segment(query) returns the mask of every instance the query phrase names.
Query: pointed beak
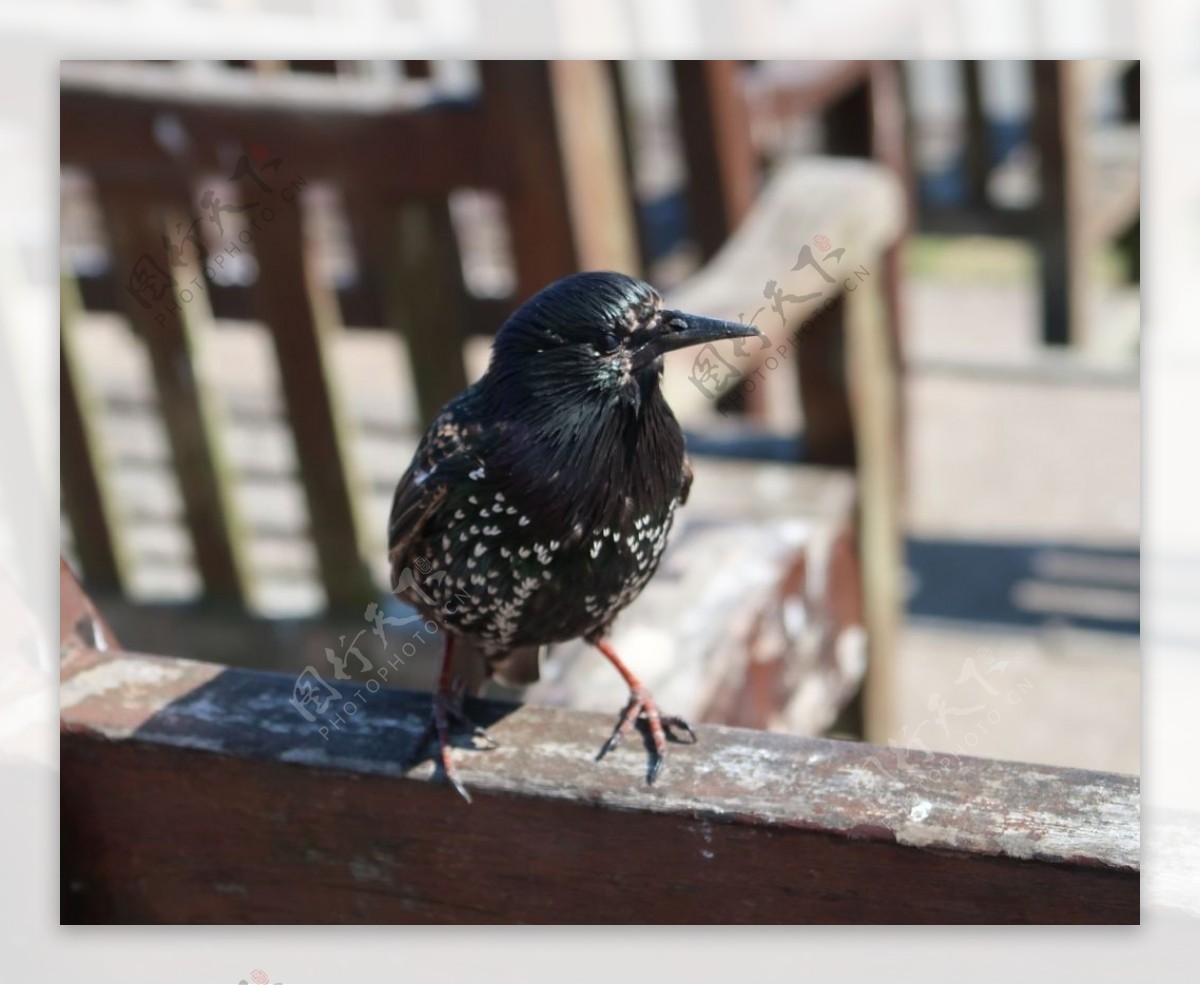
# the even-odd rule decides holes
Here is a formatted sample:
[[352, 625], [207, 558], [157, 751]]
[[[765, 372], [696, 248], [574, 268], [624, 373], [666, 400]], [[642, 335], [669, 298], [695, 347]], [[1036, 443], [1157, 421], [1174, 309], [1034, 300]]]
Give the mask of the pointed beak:
[[665, 352], [710, 342], [745, 337], [761, 337], [762, 333], [752, 325], [703, 317], [672, 310], [664, 309], [661, 313], [659, 327], [633, 355], [633, 369], [638, 370], [648, 365]]

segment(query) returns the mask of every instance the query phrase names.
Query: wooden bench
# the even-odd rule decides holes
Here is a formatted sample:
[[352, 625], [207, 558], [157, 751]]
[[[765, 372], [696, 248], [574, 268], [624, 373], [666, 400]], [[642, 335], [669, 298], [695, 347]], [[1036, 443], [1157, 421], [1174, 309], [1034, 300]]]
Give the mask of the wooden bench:
[[700, 727], [698, 744], [676, 746], [657, 786], [644, 785], [645, 753], [632, 742], [598, 764], [593, 758], [612, 721], [608, 715], [480, 702], [471, 711], [502, 744], [491, 752], [456, 751], [462, 777], [476, 794], [471, 807], [433, 776], [429, 762], [404, 771], [428, 712], [428, 695], [364, 686], [309, 722], [293, 704], [295, 681], [285, 676], [124, 652], [64, 566], [62, 583], [61, 800], [63, 923], [1137, 923], [1139, 919], [1139, 781], [1134, 777], [984, 760], [717, 727]]

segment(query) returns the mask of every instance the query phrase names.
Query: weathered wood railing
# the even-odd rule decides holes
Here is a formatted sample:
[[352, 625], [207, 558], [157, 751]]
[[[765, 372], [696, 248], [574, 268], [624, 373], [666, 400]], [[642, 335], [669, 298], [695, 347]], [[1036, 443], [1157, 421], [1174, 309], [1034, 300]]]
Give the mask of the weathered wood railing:
[[67, 922], [270, 923], [530, 922], [541, 923], [1013, 923], [1137, 923], [1139, 902], [1139, 783], [1132, 777], [943, 755], [932, 757], [866, 745], [714, 727], [701, 727], [697, 745], [675, 745], [658, 785], [644, 785], [644, 752], [635, 741], [598, 763], [594, 752], [612, 723], [607, 715], [481, 703], [472, 710], [501, 744], [492, 752], [457, 751], [462, 776], [476, 796], [470, 807], [434, 777], [430, 762], [404, 770], [428, 714], [428, 696], [367, 686], [310, 721], [292, 704], [294, 681], [281, 676], [121, 651], [64, 568], [61, 770], [63, 921]]

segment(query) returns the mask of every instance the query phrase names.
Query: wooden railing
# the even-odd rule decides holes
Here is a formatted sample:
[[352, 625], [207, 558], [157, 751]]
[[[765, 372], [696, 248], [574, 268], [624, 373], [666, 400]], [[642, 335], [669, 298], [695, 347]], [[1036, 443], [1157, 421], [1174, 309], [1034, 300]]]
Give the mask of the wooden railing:
[[1137, 778], [716, 727], [701, 727], [697, 744], [672, 746], [666, 770], [653, 788], [644, 783], [645, 753], [634, 741], [598, 763], [594, 754], [611, 724], [609, 716], [478, 702], [470, 711], [501, 744], [495, 751], [455, 751], [461, 775], [476, 797], [469, 806], [435, 777], [429, 761], [406, 770], [428, 715], [428, 696], [378, 687], [347, 695], [310, 722], [294, 703], [294, 681], [278, 675], [122, 652], [64, 566], [61, 771], [63, 921], [70, 923], [503, 923], [1137, 923], [1139, 899], [1139, 784]]

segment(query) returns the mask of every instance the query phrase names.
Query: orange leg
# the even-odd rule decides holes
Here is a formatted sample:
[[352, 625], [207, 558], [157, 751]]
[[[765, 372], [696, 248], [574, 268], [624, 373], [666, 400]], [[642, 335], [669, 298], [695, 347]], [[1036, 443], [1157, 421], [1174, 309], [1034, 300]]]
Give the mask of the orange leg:
[[687, 732], [690, 742], [696, 742], [696, 735], [686, 721], [677, 716], [662, 716], [650, 692], [624, 663], [607, 640], [600, 640], [595, 643], [597, 648], [609, 661], [626, 682], [630, 690], [630, 698], [613, 732], [597, 756], [597, 761], [618, 745], [637, 720], [644, 718], [648, 725], [655, 752], [648, 773], [648, 783], [653, 783], [657, 779], [665, 759], [667, 738], [679, 741], [672, 731], [676, 729]]
[[455, 639], [453, 635], [446, 633], [440, 672], [433, 698], [431, 720], [416, 748], [418, 755], [432, 739], [437, 738], [439, 759], [445, 778], [467, 802], [471, 803], [471, 797], [459, 778], [451, 757], [452, 746], [450, 730], [452, 720], [471, 729], [473, 737], [483, 742], [483, 748], [495, 748], [497, 744], [484, 729], [470, 720], [462, 710], [463, 690], [461, 683], [453, 674], [453, 658]]

